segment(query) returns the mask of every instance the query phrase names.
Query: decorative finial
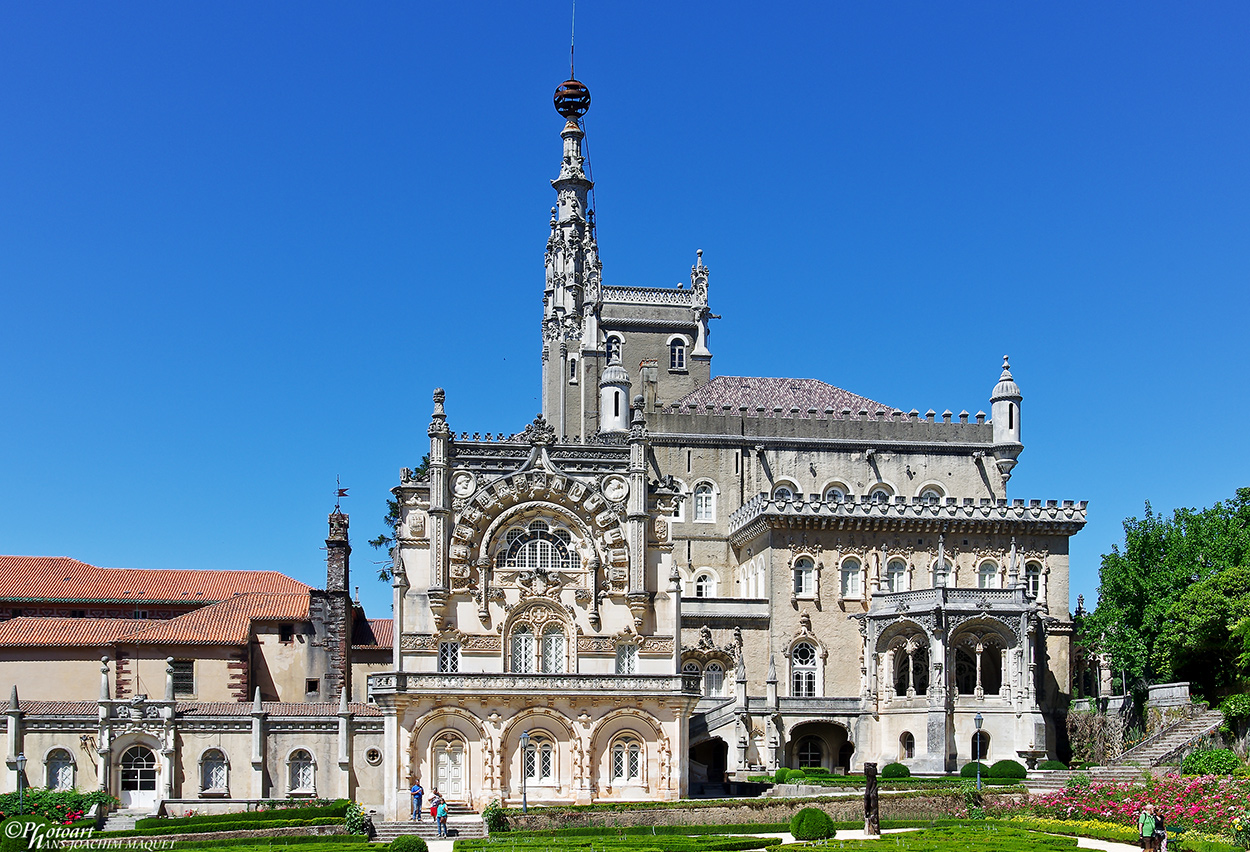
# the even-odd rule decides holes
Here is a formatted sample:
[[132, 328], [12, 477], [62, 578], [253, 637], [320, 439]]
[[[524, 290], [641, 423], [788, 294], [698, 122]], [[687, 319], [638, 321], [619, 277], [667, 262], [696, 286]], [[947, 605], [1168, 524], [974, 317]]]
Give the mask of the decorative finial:
[[555, 108], [560, 115], [570, 121], [575, 121], [581, 118], [588, 110], [591, 102], [591, 98], [588, 88], [580, 82], [574, 79], [569, 79], [558, 86], [553, 97]]
[[1000, 379], [1008, 379], [1012, 378], [1010, 371], [1009, 359], [1009, 355], [1003, 355], [1003, 371]]

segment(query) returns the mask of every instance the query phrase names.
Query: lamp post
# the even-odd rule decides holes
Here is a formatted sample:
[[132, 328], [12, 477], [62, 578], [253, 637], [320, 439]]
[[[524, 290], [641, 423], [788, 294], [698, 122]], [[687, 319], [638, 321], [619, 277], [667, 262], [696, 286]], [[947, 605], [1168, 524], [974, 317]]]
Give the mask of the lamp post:
[[528, 767], [527, 762], [529, 755], [529, 749], [531, 738], [528, 731], [523, 731], [519, 737], [521, 749], [522, 801], [523, 815], [527, 814], [527, 785]]
[[980, 734], [983, 722], [983, 716], [979, 711], [974, 718], [974, 722], [977, 732], [974, 738], [976, 748], [974, 750], [976, 753], [974, 758], [977, 766], [977, 789], [979, 793], [982, 788], [980, 751], [981, 745]]
[[27, 763], [27, 759], [23, 752], [18, 755], [16, 759], [17, 773], [17, 781], [19, 796], [19, 815], [24, 814], [23, 796], [24, 790], [24, 774]]

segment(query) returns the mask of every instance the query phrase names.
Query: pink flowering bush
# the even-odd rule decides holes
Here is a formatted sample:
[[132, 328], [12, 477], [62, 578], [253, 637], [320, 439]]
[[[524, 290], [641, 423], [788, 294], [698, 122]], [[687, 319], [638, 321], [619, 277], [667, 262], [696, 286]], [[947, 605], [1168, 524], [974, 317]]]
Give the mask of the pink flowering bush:
[[1235, 829], [1234, 819], [1246, 820], [1246, 806], [1250, 799], [1250, 780], [1225, 776], [1183, 776], [1170, 774], [1161, 778], [1153, 778], [1137, 783], [1097, 783], [1072, 785], [1060, 791], [1021, 799], [1006, 799], [994, 802], [987, 810], [990, 816], [1010, 816], [1024, 814], [1067, 820], [1098, 820], [1134, 826], [1144, 806], [1151, 802], [1166, 825], [1214, 834], [1231, 835]]

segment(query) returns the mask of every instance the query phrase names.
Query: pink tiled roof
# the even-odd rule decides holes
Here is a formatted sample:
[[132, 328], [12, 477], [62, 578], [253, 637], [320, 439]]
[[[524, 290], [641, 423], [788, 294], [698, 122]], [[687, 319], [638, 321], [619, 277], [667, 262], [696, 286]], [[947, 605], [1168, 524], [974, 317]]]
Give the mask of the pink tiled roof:
[[33, 701], [21, 700], [19, 695], [19, 708], [28, 715], [68, 717], [77, 716], [89, 716], [96, 719], [98, 713], [98, 703], [94, 701]]
[[838, 417], [844, 409], [849, 409], [857, 416], [862, 409], [874, 413], [879, 410], [892, 411], [896, 409], [815, 379], [720, 376], [671, 403], [672, 407], [682, 409], [694, 404], [701, 413], [710, 404], [719, 414], [723, 406], [728, 406], [731, 414], [738, 414], [741, 407], [746, 407], [748, 415], [756, 416], [759, 408], [764, 408], [764, 416], [774, 416], [774, 408], [781, 408], [783, 416], [789, 416], [791, 409], [797, 408], [804, 416], [812, 408], [822, 415], [831, 408]]
[[[339, 705], [335, 702], [310, 702], [306, 703], [286, 702], [262, 702], [263, 711], [272, 716], [282, 717], [297, 716], [333, 716], [337, 714]], [[249, 715], [254, 705], [250, 702], [183, 702], [176, 705], [176, 712], [181, 715]], [[382, 716], [381, 710], [374, 705], [362, 703], [349, 703], [348, 708], [353, 714], [367, 716]]]
[[393, 644], [393, 619], [359, 619], [354, 622], [352, 639], [353, 647], [360, 648], [391, 648]]
[[241, 592], [296, 593], [309, 591], [311, 587], [275, 571], [239, 570], [102, 568], [65, 557], [40, 557], [0, 556], [0, 600], [45, 601], [114, 601], [130, 603], [178, 602], [193, 605], [223, 600]]
[[20, 617], [0, 623], [0, 646], [96, 646], [118, 644], [143, 644], [182, 645], [190, 644], [245, 645], [250, 641], [252, 620], [307, 620], [309, 616], [309, 595], [305, 592], [284, 594], [244, 593], [167, 620], [41, 617]]

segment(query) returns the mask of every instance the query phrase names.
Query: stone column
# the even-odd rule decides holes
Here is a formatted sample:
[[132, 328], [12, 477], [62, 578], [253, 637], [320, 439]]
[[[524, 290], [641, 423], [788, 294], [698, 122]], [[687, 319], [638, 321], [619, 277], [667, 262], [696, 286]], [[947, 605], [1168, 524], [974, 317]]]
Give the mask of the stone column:
[[251, 794], [253, 798], [267, 798], [267, 793], [265, 781], [265, 713], [262, 702], [260, 686], [255, 688], [253, 704], [251, 712], [251, 765], [252, 785]]

